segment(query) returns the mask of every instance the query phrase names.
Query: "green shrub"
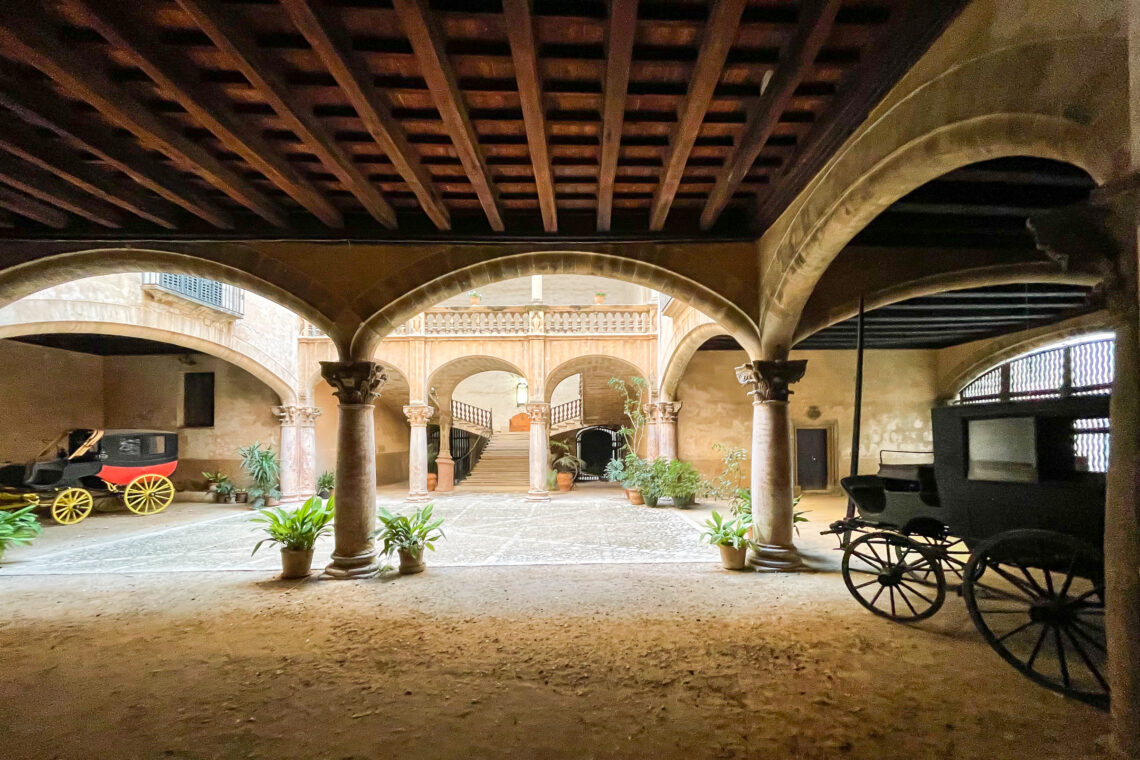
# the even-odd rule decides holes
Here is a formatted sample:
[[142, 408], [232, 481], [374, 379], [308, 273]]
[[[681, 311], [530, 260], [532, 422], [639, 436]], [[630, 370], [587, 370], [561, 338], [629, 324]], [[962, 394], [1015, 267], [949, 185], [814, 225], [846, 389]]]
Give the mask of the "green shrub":
[[379, 517], [382, 526], [373, 533], [373, 538], [379, 538], [383, 543], [382, 553], [387, 556], [398, 550], [402, 550], [416, 558], [420, 558], [425, 547], [434, 552], [434, 543], [445, 536], [440, 527], [444, 519], [432, 520], [434, 504], [427, 504], [410, 516], [394, 514], [385, 509], [381, 509]]
[[737, 549], [748, 544], [747, 533], [751, 523], [750, 518], [742, 515], [725, 520], [718, 512], [713, 511], [710, 519], [704, 522], [705, 530], [700, 537], [703, 542], [718, 546], [726, 546]]
[[252, 520], [263, 525], [262, 529], [270, 536], [256, 543], [251, 556], [256, 553], [263, 543], [280, 543], [285, 549], [306, 551], [312, 549], [319, 538], [331, 530], [330, 524], [334, 516], [334, 498], [330, 498], [326, 503], [318, 497], [312, 496], [302, 506], [292, 511], [287, 511], [279, 507], [259, 510]]
[[691, 464], [678, 460], [674, 460], [668, 463], [665, 473], [664, 495], [677, 499], [685, 500], [695, 495], [701, 487], [702, 479], [699, 473]]
[[335, 476], [333, 472], [326, 470], [320, 474], [316, 480], [316, 487], [317, 491], [328, 490], [332, 490], [335, 485]]
[[29, 506], [21, 509], [9, 511], [0, 511], [0, 560], [5, 552], [10, 546], [29, 544], [42, 533], [42, 528], [33, 512], [35, 506]]
[[263, 447], [260, 442], [255, 442], [249, 446], [239, 448], [242, 470], [253, 480], [253, 485], [248, 490], [251, 508], [263, 507], [268, 499], [278, 499], [282, 496], [279, 488], [280, 462], [276, 453], [268, 446]]

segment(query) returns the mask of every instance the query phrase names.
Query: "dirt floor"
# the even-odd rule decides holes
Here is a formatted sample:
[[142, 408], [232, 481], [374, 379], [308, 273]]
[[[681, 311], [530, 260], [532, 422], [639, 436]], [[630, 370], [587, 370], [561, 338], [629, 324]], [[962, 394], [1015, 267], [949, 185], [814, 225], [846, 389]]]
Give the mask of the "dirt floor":
[[906, 627], [873, 617], [853, 602], [834, 572], [775, 575], [726, 572], [711, 564], [431, 568], [421, 576], [363, 581], [279, 582], [251, 572], [0, 577], [0, 756], [7, 758], [602, 758], [1101, 758], [1107, 716], [1042, 691], [999, 660], [974, 631], [958, 598], [924, 625]]

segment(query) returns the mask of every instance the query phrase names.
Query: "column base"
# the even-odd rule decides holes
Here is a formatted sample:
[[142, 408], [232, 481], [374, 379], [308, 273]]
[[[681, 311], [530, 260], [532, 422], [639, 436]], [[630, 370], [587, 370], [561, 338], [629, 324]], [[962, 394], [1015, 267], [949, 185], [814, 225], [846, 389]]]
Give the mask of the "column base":
[[373, 549], [361, 554], [352, 556], [344, 556], [333, 553], [331, 557], [332, 561], [324, 570], [324, 575], [333, 579], [346, 580], [370, 578], [376, 576], [380, 569], [377, 554]]
[[436, 491], [441, 492], [450, 492], [454, 490], [454, 459], [447, 457], [439, 456], [436, 461], [437, 471], [437, 482]]
[[802, 569], [804, 565], [797, 549], [791, 545], [786, 546], [762, 544], [754, 544], [753, 550], [749, 552], [748, 565], [757, 571], [766, 572], [792, 572]]
[[405, 501], [413, 503], [423, 503], [431, 500], [430, 492], [425, 490], [423, 491], [410, 491]]
[[545, 490], [540, 490], [532, 489], [528, 491], [526, 498], [527, 501], [549, 501], [550, 499], [549, 491]]

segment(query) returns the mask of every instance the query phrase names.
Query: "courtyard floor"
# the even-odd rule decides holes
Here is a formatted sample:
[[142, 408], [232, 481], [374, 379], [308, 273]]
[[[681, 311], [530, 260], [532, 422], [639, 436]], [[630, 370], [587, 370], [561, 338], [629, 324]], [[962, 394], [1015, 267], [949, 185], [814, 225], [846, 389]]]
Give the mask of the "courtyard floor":
[[614, 493], [582, 490], [537, 506], [489, 495], [437, 497], [449, 534], [423, 575], [348, 582], [274, 580], [275, 552], [246, 565], [254, 538], [246, 512], [193, 504], [156, 518], [97, 515], [81, 539], [51, 528], [40, 551], [20, 550], [0, 571], [0, 755], [6, 758], [761, 758], [1100, 758], [1108, 717], [1039, 689], [1006, 665], [982, 642], [956, 598], [931, 620], [908, 627], [872, 617], [851, 599], [834, 569], [837, 555], [818, 533], [842, 502], [809, 496], [801, 506], [813, 510], [800, 538], [816, 571], [782, 576], [719, 570], [715, 550], [696, 544], [697, 524], [708, 510], [630, 508]]

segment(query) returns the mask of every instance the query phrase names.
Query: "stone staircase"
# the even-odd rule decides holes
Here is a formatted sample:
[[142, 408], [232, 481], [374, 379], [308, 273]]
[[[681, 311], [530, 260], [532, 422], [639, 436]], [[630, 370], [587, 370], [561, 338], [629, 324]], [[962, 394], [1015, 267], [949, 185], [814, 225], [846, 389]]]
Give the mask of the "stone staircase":
[[457, 486], [458, 491], [486, 491], [490, 492], [525, 493], [529, 488], [529, 432], [501, 432], [492, 435], [472, 473]]

